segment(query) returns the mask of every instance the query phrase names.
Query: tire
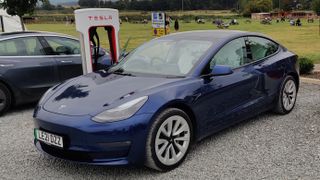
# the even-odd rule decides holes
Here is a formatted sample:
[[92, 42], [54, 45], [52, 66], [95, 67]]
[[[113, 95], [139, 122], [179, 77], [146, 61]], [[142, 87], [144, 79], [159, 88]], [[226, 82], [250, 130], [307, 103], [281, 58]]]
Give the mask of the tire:
[[11, 106], [12, 102], [12, 98], [10, 90], [4, 85], [4, 84], [0, 83], [0, 116], [4, 114]]
[[[187, 155], [193, 138], [193, 129], [191, 121], [187, 114], [183, 111], [179, 109], [174, 108], [170, 108], [165, 110], [157, 116], [154, 122], [151, 127], [147, 138], [146, 149], [146, 161], [145, 165], [150, 168], [160, 171], [169, 171], [179, 166], [183, 162]], [[167, 128], [171, 126], [171, 131]]]
[[280, 91], [279, 91], [277, 100], [274, 111], [279, 114], [285, 115], [286, 114], [290, 113], [294, 107], [296, 102], [298, 89], [297, 87], [297, 83], [293, 77], [291, 76], [287, 76], [283, 81], [281, 85]]

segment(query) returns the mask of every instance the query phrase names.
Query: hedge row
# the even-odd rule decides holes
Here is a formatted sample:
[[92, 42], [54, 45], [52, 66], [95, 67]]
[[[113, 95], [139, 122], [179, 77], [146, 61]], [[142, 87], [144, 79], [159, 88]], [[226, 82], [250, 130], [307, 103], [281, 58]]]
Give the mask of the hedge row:
[[[25, 17], [26, 19], [26, 23], [61, 23], [65, 22], [67, 18], [66, 18], [67, 16], [69, 20], [73, 18], [74, 20], [74, 16], [71, 14], [59, 14], [57, 15], [50, 15], [46, 16], [46, 15], [37, 16], [29, 17]], [[184, 15], [180, 16], [176, 15], [171, 15], [169, 16], [173, 19], [177, 19], [188, 22], [193, 21], [196, 19], [204, 19], [208, 21], [211, 21], [217, 19], [237, 19], [242, 17], [239, 15], [226, 16], [206, 15]], [[151, 22], [151, 14], [135, 14], [131, 15], [119, 15], [122, 20], [126, 19], [126, 16], [129, 20], [129, 22], [141, 21], [145, 19], [146, 19]]]

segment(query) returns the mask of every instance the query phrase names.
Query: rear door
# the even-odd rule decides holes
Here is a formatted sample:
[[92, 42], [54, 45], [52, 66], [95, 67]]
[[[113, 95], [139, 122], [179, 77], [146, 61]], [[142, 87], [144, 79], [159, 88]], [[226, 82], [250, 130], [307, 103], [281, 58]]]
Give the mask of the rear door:
[[82, 75], [82, 62], [80, 52], [81, 54], [80, 48], [80, 44], [78, 40], [73, 39], [65, 37], [51, 36], [44, 36], [46, 37], [42, 37], [47, 43], [48, 48], [47, 49], [48, 53], [56, 60], [58, 67], [59, 78], [61, 81], [69, 79], [78, 76]]
[[[284, 57], [281, 56], [279, 45], [272, 41], [263, 37], [253, 36], [249, 36], [246, 40], [248, 51], [248, 63], [252, 63], [255, 70], [263, 74], [263, 87], [267, 97], [272, 97], [278, 93], [278, 88], [280, 85], [283, 75], [284, 77], [286, 63], [285, 60], [281, 61]], [[269, 104], [273, 100], [272, 98], [268, 98]]]
[[0, 68], [4, 68], [2, 76], [11, 84], [18, 88], [26, 95], [31, 99], [35, 98], [39, 98], [48, 88], [58, 83], [59, 81], [57, 74], [56, 67], [56, 61], [52, 58], [46, 56], [44, 48], [37, 37], [33, 36], [28, 37], [23, 37], [4, 40], [0, 42], [0, 58], [1, 64], [6, 64]]

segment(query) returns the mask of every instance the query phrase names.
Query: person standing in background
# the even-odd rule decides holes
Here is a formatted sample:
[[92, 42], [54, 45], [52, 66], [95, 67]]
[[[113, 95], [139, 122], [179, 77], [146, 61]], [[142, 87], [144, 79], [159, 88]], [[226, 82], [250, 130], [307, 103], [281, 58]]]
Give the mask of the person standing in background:
[[179, 31], [179, 24], [178, 19], [176, 19], [174, 25], [175, 30], [176, 32]]

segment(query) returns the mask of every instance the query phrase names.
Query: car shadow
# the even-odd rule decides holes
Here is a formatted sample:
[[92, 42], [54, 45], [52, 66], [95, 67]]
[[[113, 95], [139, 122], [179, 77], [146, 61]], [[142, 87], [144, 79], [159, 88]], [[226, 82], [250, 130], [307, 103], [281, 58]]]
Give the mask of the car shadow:
[[217, 140], [224, 137], [229, 134], [235, 131], [241, 131], [247, 128], [248, 124], [254, 124], [254, 123], [266, 118], [267, 117], [277, 116], [277, 114], [271, 111], [267, 111], [269, 112], [265, 112], [250, 118], [239, 122], [224, 129], [213, 134], [208, 136], [201, 140], [191, 147], [190, 152], [196, 151], [196, 149], [201, 147], [203, 145], [208, 143], [209, 142]]
[[15, 106], [10, 109], [6, 113], [2, 115], [2, 117], [7, 116], [9, 116], [17, 113], [26, 112], [32, 110], [36, 107], [37, 103], [29, 103], [27, 104]]

